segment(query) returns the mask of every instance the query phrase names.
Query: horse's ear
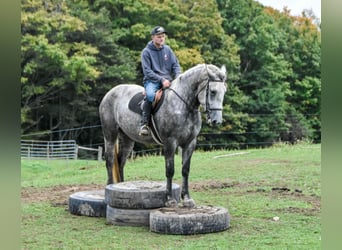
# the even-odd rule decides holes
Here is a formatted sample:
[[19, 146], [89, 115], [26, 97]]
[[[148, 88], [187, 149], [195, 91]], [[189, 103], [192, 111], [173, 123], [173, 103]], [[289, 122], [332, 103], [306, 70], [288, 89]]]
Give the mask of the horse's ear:
[[226, 66], [224, 65], [222, 65], [221, 68], [222, 73], [225, 75], [226, 75]]
[[227, 77], [226, 74], [226, 66], [224, 65], [221, 66], [221, 71], [223, 75], [223, 79], [225, 79], [225, 81]]

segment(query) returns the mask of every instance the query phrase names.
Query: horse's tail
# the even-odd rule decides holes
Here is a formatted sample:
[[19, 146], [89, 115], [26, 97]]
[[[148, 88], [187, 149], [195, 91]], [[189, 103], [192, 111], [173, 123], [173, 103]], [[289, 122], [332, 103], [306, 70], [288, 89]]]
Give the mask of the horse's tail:
[[118, 159], [119, 149], [119, 140], [117, 139], [115, 143], [114, 150], [114, 162], [112, 172], [114, 183], [122, 182], [121, 181], [121, 180], [119, 172], [119, 163]]

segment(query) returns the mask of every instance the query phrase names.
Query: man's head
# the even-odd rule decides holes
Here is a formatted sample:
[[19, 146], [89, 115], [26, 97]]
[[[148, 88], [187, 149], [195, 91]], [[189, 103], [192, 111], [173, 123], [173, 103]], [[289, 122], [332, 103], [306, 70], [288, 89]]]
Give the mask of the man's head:
[[152, 36], [165, 33], [167, 34], [166, 30], [161, 26], [156, 26], [151, 30], [151, 34]]
[[159, 48], [164, 44], [165, 40], [165, 34], [167, 34], [166, 30], [162, 27], [161, 26], [157, 26], [153, 28], [150, 33], [152, 38], [152, 40], [154, 44], [157, 48]]

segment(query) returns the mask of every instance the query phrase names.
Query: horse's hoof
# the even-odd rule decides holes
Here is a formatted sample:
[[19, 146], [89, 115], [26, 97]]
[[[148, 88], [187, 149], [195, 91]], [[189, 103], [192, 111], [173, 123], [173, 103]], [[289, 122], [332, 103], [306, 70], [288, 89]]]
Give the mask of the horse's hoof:
[[196, 205], [194, 200], [190, 198], [186, 199], [184, 199], [183, 202], [183, 207], [190, 208], [194, 208]]
[[176, 200], [175, 199], [172, 199], [168, 200], [165, 204], [165, 206], [170, 208], [174, 208], [178, 207], [178, 204]]

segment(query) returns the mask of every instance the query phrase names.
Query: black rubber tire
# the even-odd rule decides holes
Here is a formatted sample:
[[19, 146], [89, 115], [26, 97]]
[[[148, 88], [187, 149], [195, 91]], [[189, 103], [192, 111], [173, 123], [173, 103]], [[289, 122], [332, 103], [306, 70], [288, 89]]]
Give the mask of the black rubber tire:
[[[166, 182], [148, 181], [128, 181], [114, 184], [107, 185], [105, 191], [105, 203], [111, 207], [127, 209], [148, 209], [164, 207], [166, 202]], [[173, 183], [172, 188], [173, 196], [179, 203], [180, 197], [180, 185]]]
[[129, 209], [115, 208], [107, 205], [106, 219], [106, 223], [111, 225], [126, 226], [144, 226], [149, 227], [149, 220], [150, 212], [156, 210], [154, 209]]
[[171, 234], [188, 235], [210, 233], [222, 231], [228, 229], [230, 222], [230, 218], [227, 209], [222, 207], [204, 206], [198, 206], [193, 208], [161, 208], [154, 211], [150, 213], [150, 230], [154, 232], [166, 234]]
[[92, 217], [106, 217], [106, 205], [104, 201], [104, 190], [90, 190], [92, 191], [87, 191], [77, 192], [69, 196], [69, 209], [70, 213], [76, 215], [80, 215]]

